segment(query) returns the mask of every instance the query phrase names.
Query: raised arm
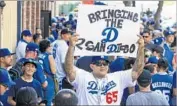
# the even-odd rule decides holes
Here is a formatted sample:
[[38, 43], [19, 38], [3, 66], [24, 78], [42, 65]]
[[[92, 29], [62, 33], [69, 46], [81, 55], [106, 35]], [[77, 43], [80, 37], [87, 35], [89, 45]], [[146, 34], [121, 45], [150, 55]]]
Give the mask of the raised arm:
[[133, 81], [137, 80], [137, 79], [142, 72], [144, 67], [144, 41], [142, 36], [139, 36], [139, 39], [137, 43], [138, 43], [138, 51], [136, 60], [133, 66], [132, 73], [132, 77]]
[[64, 63], [65, 71], [67, 76], [71, 82], [75, 80], [76, 75], [76, 71], [74, 69], [74, 48], [78, 39], [78, 35], [75, 35], [70, 38], [68, 51], [66, 55], [65, 64]]

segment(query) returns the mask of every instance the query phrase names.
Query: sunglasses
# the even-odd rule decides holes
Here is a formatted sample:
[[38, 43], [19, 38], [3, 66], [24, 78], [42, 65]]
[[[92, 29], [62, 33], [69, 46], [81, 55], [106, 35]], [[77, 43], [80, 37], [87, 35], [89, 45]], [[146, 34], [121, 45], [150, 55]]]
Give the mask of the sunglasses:
[[150, 36], [143, 36], [143, 38], [148, 38]]
[[108, 62], [104, 61], [100, 61], [93, 63], [97, 66], [108, 66]]

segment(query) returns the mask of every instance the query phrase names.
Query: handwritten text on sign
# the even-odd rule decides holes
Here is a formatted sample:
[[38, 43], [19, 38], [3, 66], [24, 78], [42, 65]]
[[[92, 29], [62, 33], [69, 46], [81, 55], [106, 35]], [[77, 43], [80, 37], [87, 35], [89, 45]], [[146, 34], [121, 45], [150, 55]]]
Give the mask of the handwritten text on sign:
[[137, 35], [139, 31], [139, 22], [138, 24], [139, 18], [139, 13], [136, 8], [130, 7], [119, 8], [111, 6], [104, 6], [84, 5], [79, 6], [78, 20], [77, 33], [79, 33], [80, 37], [76, 47], [75, 55], [116, 55], [127, 56], [136, 57], [137, 45], [136, 47]]

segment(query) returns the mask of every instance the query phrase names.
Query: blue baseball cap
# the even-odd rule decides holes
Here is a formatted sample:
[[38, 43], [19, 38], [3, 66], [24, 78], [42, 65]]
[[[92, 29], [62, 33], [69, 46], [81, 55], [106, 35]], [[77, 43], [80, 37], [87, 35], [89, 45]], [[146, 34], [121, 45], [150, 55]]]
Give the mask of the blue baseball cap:
[[165, 38], [163, 37], [157, 37], [159, 38], [155, 38], [153, 41], [153, 43], [157, 45], [161, 45], [165, 40]]
[[92, 63], [94, 63], [101, 60], [105, 60], [105, 61], [109, 62], [108, 57], [106, 56], [93, 56], [92, 59]]
[[12, 87], [11, 86], [16, 84], [17, 83], [13, 82], [9, 74], [8, 75], [8, 71], [6, 69], [0, 68], [0, 84], [4, 85], [8, 87]]
[[28, 43], [26, 47], [26, 51], [34, 51], [38, 52], [39, 50], [39, 46], [35, 43]]
[[6, 57], [4, 56], [14, 55], [16, 53], [12, 53], [8, 50], [10, 49], [5, 48], [1, 48], [3, 49], [0, 49], [0, 57]]
[[158, 60], [156, 56], [151, 56], [148, 60], [147, 64], [148, 63], [157, 64], [158, 62]]
[[27, 58], [29, 59], [24, 59], [23, 63], [24, 67], [27, 63], [31, 63], [34, 64], [37, 69], [37, 61], [31, 58]]
[[169, 27], [167, 27], [166, 30], [165, 29], [163, 33], [165, 37], [170, 36], [168, 35], [173, 35], [174, 36], [175, 35], [175, 31], [172, 31], [174, 30]]
[[32, 36], [32, 32], [31, 34], [30, 30], [23, 30], [21, 34], [23, 36]]

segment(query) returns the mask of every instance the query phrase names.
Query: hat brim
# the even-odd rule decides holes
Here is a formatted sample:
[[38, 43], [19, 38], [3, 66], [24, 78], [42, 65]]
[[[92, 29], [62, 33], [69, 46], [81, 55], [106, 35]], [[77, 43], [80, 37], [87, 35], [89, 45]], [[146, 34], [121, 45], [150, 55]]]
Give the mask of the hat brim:
[[12, 53], [9, 55], [13, 55], [17, 53]]
[[30, 63], [34, 65], [35, 65], [36, 69], [37, 68], [37, 64], [35, 62], [27, 61], [26, 63], [25, 61], [23, 65], [25, 66], [27, 63]]
[[17, 84], [15, 82], [11, 81], [7, 82], [9, 83], [5, 83], [3, 84], [9, 87], [12, 87], [10, 86]]

